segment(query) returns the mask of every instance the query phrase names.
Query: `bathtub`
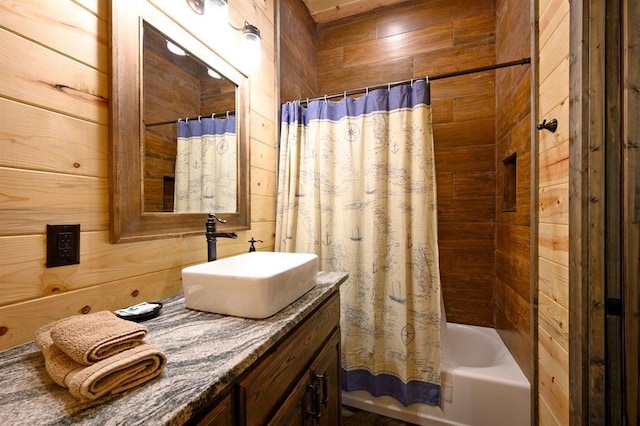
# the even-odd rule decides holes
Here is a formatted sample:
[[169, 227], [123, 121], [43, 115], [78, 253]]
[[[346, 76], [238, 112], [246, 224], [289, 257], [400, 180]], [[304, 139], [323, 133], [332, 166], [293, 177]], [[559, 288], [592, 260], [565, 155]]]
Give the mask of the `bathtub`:
[[405, 407], [394, 399], [386, 396], [376, 398], [364, 391], [342, 392], [342, 404], [348, 406], [420, 425], [516, 426], [530, 425], [530, 384], [494, 329], [490, 328], [447, 323], [446, 334], [443, 335], [442, 368], [441, 407], [418, 404]]

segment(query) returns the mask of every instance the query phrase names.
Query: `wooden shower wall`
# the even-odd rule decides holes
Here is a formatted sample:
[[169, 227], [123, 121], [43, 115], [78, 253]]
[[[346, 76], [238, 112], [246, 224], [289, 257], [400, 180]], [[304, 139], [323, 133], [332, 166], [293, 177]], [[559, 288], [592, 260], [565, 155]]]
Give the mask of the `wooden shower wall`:
[[[531, 317], [531, 243], [531, 127], [531, 66], [517, 66], [496, 71], [496, 175], [497, 179], [496, 228], [496, 277], [494, 318], [496, 329], [529, 380], [533, 380]], [[531, 7], [528, 0], [497, 0], [496, 41], [496, 62], [504, 62], [531, 56]], [[506, 212], [503, 198], [505, 185], [515, 183], [515, 209]], [[510, 157], [514, 158], [516, 163], [515, 182], [509, 182], [504, 160]]]
[[[109, 244], [108, 165], [109, 102], [108, 2], [104, 0], [63, 0], [57, 1], [23, 0], [19, 2], [0, 1], [0, 56], [3, 60], [0, 81], [0, 350], [30, 341], [37, 327], [54, 320], [82, 312], [121, 308], [145, 300], [152, 300], [181, 291], [180, 272], [183, 266], [206, 260], [206, 242], [203, 235], [123, 244]], [[230, 19], [237, 25], [246, 20], [259, 27], [262, 35], [262, 62], [260, 72], [251, 75], [251, 231], [241, 232], [237, 240], [219, 242], [219, 252], [222, 257], [248, 250], [247, 240], [253, 236], [266, 242], [259, 249], [273, 249], [275, 222], [275, 144], [276, 122], [275, 49], [274, 37], [275, 19], [273, 0], [238, 0], [231, 3]], [[45, 232], [47, 223], [81, 223], [80, 264], [55, 268], [45, 268]], [[174, 19], [194, 28], [201, 22], [184, 1], [148, 0]]]
[[315, 96], [317, 92], [316, 35], [316, 25], [302, 0], [279, 0], [280, 27], [280, 99], [282, 103], [289, 101], [297, 100]]
[[[434, 109], [434, 129], [438, 198], [440, 264], [447, 320], [461, 323], [494, 326], [493, 305], [496, 276], [495, 247], [496, 193], [495, 124], [495, 70], [432, 82], [432, 97]], [[495, 36], [496, 12], [494, 0], [430, 0], [409, 2], [341, 20], [320, 24], [317, 33], [317, 95], [339, 93], [346, 90], [493, 64], [495, 60]]]

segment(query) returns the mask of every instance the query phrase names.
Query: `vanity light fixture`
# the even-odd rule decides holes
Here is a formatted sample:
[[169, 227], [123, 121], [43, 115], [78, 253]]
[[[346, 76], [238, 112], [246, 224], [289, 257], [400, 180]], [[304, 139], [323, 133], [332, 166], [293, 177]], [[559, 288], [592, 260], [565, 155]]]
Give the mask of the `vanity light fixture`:
[[246, 66], [250, 71], [254, 71], [259, 68], [261, 59], [260, 34], [260, 30], [255, 26], [245, 21], [242, 27], [236, 27], [228, 21], [228, 0], [186, 0], [193, 11], [200, 15], [204, 15], [206, 7], [210, 10], [206, 13], [216, 21], [213, 23], [215, 27], [221, 27], [226, 21], [234, 30], [242, 32], [242, 36], [245, 61], [244, 62]]
[[259, 69], [261, 60], [261, 42], [260, 31], [256, 26], [252, 25], [245, 21], [242, 28], [238, 28], [234, 27], [230, 24], [235, 30], [242, 31], [242, 35], [244, 54], [244, 61], [247, 68], [251, 71], [255, 71]]
[[222, 14], [225, 18], [228, 14], [228, 9], [227, 0], [187, 0], [187, 2], [190, 6], [194, 12], [200, 15], [204, 15], [205, 11], [205, 3], [208, 3], [213, 10], [212, 14], [217, 15]]
[[181, 48], [170, 41], [168, 40], [166, 41], [167, 47], [167, 49], [172, 53], [179, 56], [185, 56], [187, 55], [186, 51]]
[[207, 72], [210, 77], [217, 79], [222, 79], [223, 77], [218, 73], [214, 70], [210, 68], [207, 68]]

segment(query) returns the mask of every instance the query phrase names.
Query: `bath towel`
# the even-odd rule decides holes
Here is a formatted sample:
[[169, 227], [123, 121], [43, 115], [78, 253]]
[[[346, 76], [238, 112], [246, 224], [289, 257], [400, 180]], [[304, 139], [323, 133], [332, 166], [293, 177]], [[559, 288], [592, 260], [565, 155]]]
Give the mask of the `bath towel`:
[[143, 325], [119, 318], [108, 310], [95, 313], [68, 317], [55, 322], [46, 327], [50, 329], [51, 337], [56, 346], [76, 362], [86, 365], [105, 359], [124, 350], [140, 345], [147, 333], [147, 328]]
[[39, 329], [35, 337], [35, 342], [44, 355], [46, 371], [58, 385], [68, 388], [70, 393], [84, 402], [96, 399], [107, 394], [115, 394], [132, 388], [150, 380], [161, 374], [166, 364], [166, 357], [158, 347], [144, 342], [139, 345], [87, 366], [74, 361], [55, 345], [52, 339], [50, 330]]

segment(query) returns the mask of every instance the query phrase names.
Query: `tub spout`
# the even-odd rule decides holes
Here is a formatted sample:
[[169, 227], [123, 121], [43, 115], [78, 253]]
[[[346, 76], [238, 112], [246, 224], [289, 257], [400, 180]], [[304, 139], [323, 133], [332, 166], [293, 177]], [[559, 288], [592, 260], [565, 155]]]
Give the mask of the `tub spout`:
[[213, 214], [209, 214], [207, 220], [205, 224], [205, 234], [207, 242], [208, 254], [208, 261], [215, 261], [217, 258], [217, 238], [230, 238], [235, 239], [238, 237], [236, 233], [222, 232], [218, 233], [216, 230], [216, 221], [222, 223], [226, 223], [227, 221], [219, 218]]

